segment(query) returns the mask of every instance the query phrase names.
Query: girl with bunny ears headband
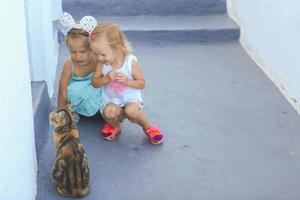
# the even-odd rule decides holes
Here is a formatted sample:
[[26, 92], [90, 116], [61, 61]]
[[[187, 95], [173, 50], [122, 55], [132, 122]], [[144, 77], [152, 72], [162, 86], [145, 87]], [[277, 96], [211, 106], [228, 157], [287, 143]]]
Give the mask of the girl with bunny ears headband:
[[89, 34], [97, 24], [96, 19], [90, 16], [84, 16], [77, 24], [69, 13], [64, 13], [60, 20], [61, 23], [67, 31], [66, 39], [66, 43], [69, 50], [70, 56], [65, 62], [60, 76], [58, 97], [57, 108], [60, 109], [64, 107], [68, 102], [72, 104], [73, 117], [75, 121], [79, 121], [79, 115], [81, 115], [89, 117], [94, 115], [100, 110], [100, 102], [101, 88], [94, 88], [91, 83], [97, 64], [97, 58], [90, 48], [89, 43]]
[[67, 32], [66, 37], [66, 41], [68, 45], [68, 40], [69, 36], [74, 37], [75, 37], [78, 35], [82, 35], [88, 37], [89, 37], [94, 28], [97, 26], [97, 21], [94, 17], [90, 16], [84, 16], [77, 24], [71, 15], [69, 13], [65, 12], [64, 12], [62, 16], [60, 18], [60, 22]]

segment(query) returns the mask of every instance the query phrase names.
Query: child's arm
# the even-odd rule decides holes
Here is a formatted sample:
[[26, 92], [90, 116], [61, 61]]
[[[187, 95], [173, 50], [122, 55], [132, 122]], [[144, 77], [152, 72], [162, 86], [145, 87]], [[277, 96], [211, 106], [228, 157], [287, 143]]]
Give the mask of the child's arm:
[[66, 61], [64, 64], [63, 69], [60, 76], [59, 85], [58, 97], [57, 108], [59, 109], [63, 107], [67, 104], [67, 88], [69, 80], [71, 76], [71, 67], [69, 61]]
[[115, 72], [113, 71], [110, 72], [106, 75], [104, 77], [102, 73], [103, 63], [98, 62], [96, 70], [92, 80], [92, 85], [95, 87], [101, 87], [106, 85], [111, 82], [116, 78], [114, 78], [115, 76]]
[[143, 74], [140, 68], [140, 66], [136, 60], [133, 60], [132, 63], [132, 72], [133, 80], [128, 79], [128, 77], [126, 75], [118, 73], [116, 77], [116, 80], [128, 86], [129, 87], [137, 89], [144, 89], [145, 85], [144, 75]]

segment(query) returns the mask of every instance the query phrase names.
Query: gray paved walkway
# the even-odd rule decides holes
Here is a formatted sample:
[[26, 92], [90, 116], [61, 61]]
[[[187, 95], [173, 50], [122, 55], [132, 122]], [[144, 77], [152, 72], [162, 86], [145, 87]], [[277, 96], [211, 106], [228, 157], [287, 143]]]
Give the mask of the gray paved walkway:
[[[79, 126], [82, 141], [89, 157], [91, 173], [91, 193], [83, 199], [124, 200], [181, 200], [185, 199], [192, 200], [206, 199], [251, 200], [255, 199], [272, 200], [300, 200], [300, 133], [300, 118], [274, 85], [250, 59], [238, 43], [233, 43], [203, 44], [170, 44], [166, 45], [134, 43], [134, 52], [137, 56], [145, 74], [147, 86], [143, 93], [145, 101], [144, 109], [150, 120], [158, 124], [166, 135], [165, 143], [160, 146], [153, 146], [147, 142], [139, 127], [126, 121], [123, 125], [123, 131], [120, 137], [114, 142], [108, 142], [101, 139], [99, 132], [103, 125], [101, 119], [81, 119]], [[55, 155], [51, 136], [39, 161], [38, 188], [37, 200], [58, 199], [65, 199], [58, 196], [50, 179], [50, 170]], [[62, 59], [66, 54], [66, 49], [62, 46], [61, 51]]]

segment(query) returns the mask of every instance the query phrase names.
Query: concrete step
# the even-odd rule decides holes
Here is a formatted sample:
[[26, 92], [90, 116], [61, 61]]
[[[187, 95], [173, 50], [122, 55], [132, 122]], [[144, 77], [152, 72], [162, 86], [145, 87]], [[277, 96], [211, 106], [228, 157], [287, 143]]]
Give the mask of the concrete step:
[[95, 16], [99, 15], [106, 16], [127, 16], [150, 15], [161, 15], [165, 16], [170, 15], [180, 15], [197, 16], [201, 16], [215, 14], [219, 14], [226, 13], [226, 0], [170, 0], [166, 1], [156, 0], [126, 0], [128, 1], [120, 0], [100, 0], [102, 1], [94, 0], [63, 0], [63, 9], [68, 12], [69, 12], [77, 18], [81, 17], [85, 15], [91, 15]]
[[37, 157], [39, 161], [40, 154], [46, 143], [47, 139], [48, 132], [49, 126], [48, 118], [50, 107], [50, 101], [47, 90], [47, 85], [45, 81], [32, 81], [31, 84], [32, 96], [33, 110], [34, 118], [34, 122], [35, 140], [37, 156]]
[[128, 16], [124, 17], [120, 16], [97, 16], [96, 18], [98, 22], [111, 22], [119, 24], [121, 28], [125, 33], [129, 40], [147, 41], [156, 42], [218, 42], [222, 42], [238, 40], [240, 33], [238, 25], [230, 19], [226, 13], [222, 15], [202, 16]]

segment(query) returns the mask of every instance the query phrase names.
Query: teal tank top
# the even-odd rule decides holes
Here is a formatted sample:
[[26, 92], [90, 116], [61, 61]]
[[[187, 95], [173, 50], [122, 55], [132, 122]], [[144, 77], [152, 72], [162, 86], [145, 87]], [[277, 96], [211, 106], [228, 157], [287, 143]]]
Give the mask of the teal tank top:
[[94, 88], [92, 84], [92, 78], [94, 74], [94, 72], [90, 73], [86, 76], [82, 77], [76, 76], [74, 74], [74, 67], [72, 62], [71, 60], [71, 65], [72, 71], [70, 79], [68, 83], [67, 92], [68, 101], [72, 104], [72, 111], [88, 117], [91, 116], [95, 115], [100, 108], [101, 106], [101, 92], [102, 92], [101, 88]]

